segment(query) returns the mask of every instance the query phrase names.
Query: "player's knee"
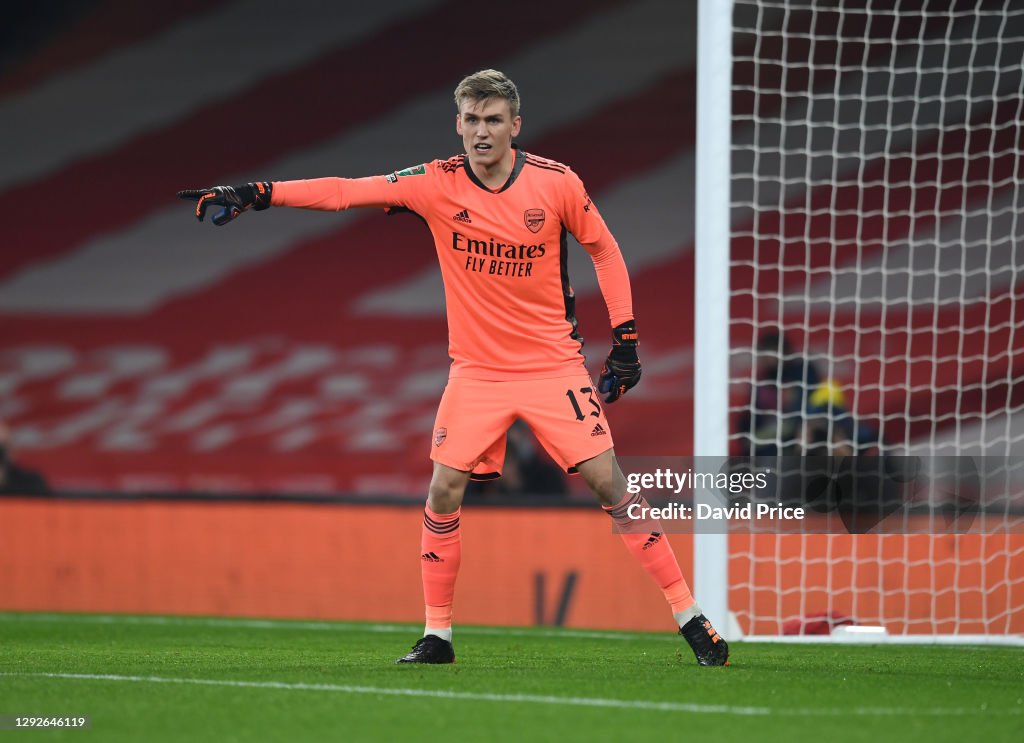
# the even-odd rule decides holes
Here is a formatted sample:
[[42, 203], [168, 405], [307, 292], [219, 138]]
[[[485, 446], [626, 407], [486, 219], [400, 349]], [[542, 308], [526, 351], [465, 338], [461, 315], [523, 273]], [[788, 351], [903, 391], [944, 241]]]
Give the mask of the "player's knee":
[[460, 494], [456, 494], [453, 490], [432, 487], [428, 492], [428, 500], [427, 504], [431, 511], [440, 514], [452, 513], [460, 507], [462, 498]]
[[591, 490], [603, 506], [612, 506], [616, 504], [624, 497], [626, 490], [626, 484], [625, 479], [613, 455], [609, 452], [577, 465], [579, 473], [587, 483]]
[[585, 469], [581, 468], [580, 473], [584, 478], [589, 488], [603, 505], [612, 505], [618, 501], [616, 490], [616, 480], [611, 471], [605, 472], [603, 468], [589, 468]]
[[592, 491], [599, 501], [604, 506], [611, 506], [618, 502], [621, 496], [617, 491], [614, 477], [600, 477], [591, 479], [588, 483]]
[[428, 489], [428, 507], [433, 511], [440, 514], [451, 513], [458, 509], [461, 505], [469, 475], [463, 476], [454, 476], [443, 473], [435, 473]]

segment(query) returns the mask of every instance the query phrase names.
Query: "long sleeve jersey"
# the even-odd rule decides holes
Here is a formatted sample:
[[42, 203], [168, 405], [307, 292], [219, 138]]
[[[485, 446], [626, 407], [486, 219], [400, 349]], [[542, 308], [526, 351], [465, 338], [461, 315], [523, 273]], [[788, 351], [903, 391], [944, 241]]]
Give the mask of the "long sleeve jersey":
[[571, 233], [591, 255], [613, 327], [633, 318], [629, 279], [620, 249], [587, 193], [580, 179], [568, 166], [516, 149], [513, 171], [501, 189], [489, 189], [474, 174], [464, 154], [384, 175], [362, 178], [326, 178], [273, 183], [272, 205], [328, 210], [370, 207], [412, 211], [423, 219], [432, 233], [443, 278], [449, 333], [450, 376], [493, 381], [570, 376], [583, 368], [582, 341], [576, 329], [574, 298], [567, 271], [567, 233]]

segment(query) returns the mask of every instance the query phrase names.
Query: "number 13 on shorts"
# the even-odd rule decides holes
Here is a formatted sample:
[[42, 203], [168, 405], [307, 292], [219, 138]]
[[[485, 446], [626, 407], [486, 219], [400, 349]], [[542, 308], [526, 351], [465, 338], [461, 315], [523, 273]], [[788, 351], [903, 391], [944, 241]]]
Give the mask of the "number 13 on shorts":
[[[588, 411], [590, 416], [598, 418], [602, 417], [602, 410], [598, 402], [594, 396], [594, 389], [591, 387], [583, 387], [576, 390], [571, 388], [566, 391], [566, 395], [570, 402], [578, 421], [583, 421], [587, 418], [580, 404], [579, 399], [584, 399], [594, 409]], [[581, 396], [585, 395], [586, 397], [577, 398], [577, 391]]]

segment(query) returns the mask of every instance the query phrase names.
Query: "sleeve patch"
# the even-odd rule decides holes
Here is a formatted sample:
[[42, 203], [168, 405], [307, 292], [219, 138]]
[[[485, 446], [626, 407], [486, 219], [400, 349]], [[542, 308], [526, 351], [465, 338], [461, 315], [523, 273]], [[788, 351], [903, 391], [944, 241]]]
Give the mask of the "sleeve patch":
[[398, 177], [408, 176], [425, 175], [425, 165], [422, 164], [417, 166], [407, 168], [396, 172], [395, 175]]

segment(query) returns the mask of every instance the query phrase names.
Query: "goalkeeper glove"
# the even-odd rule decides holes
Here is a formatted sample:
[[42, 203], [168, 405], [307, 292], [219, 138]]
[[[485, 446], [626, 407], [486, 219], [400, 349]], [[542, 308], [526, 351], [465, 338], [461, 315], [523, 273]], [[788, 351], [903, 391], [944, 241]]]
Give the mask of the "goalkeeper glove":
[[196, 218], [202, 221], [209, 206], [225, 207], [213, 217], [214, 224], [220, 226], [225, 225], [247, 209], [264, 210], [270, 207], [272, 188], [271, 182], [256, 182], [237, 186], [218, 186], [205, 189], [195, 189], [179, 191], [177, 195], [182, 199], [196, 201]]
[[641, 367], [637, 354], [638, 338], [635, 321], [631, 320], [621, 324], [613, 329], [613, 345], [599, 378], [598, 389], [606, 403], [613, 403], [639, 382], [641, 375]]

